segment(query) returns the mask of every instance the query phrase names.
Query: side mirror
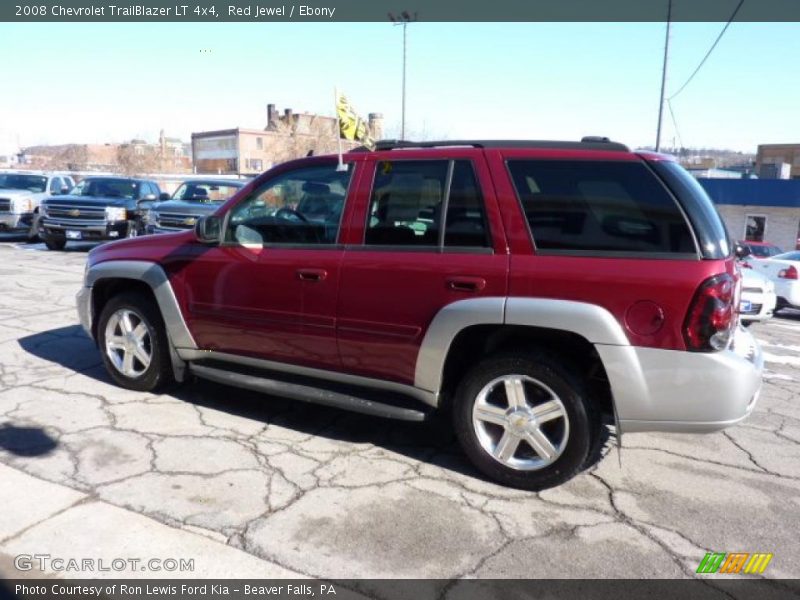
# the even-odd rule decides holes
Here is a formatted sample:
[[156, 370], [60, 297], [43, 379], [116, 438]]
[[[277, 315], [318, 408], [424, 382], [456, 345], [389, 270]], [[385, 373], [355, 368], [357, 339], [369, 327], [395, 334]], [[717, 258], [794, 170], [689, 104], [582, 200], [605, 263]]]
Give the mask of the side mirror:
[[60, 194], [68, 194], [70, 190], [70, 187], [68, 186], [63, 186], [60, 191]]
[[736, 258], [741, 260], [751, 255], [751, 251], [749, 247], [741, 244], [737, 242], [734, 246], [734, 253]]
[[213, 215], [199, 217], [195, 225], [195, 236], [198, 241], [204, 244], [215, 244], [221, 242], [221, 231], [222, 221], [221, 217]]
[[159, 200], [162, 201], [167, 201], [171, 199], [171, 198], [170, 194], [166, 192], [162, 192], [159, 197]]
[[150, 193], [143, 196], [140, 200], [141, 201], [156, 201], [159, 197], [155, 194]]

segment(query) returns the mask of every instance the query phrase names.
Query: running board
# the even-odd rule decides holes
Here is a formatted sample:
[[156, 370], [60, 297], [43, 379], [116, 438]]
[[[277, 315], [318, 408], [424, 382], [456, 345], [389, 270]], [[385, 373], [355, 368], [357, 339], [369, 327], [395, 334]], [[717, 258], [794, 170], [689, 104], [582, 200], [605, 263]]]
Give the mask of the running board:
[[422, 410], [384, 403], [349, 394], [258, 375], [242, 373], [195, 363], [189, 363], [189, 370], [198, 377], [219, 383], [291, 399], [328, 406], [379, 417], [409, 421], [424, 421], [429, 417], [431, 410]]

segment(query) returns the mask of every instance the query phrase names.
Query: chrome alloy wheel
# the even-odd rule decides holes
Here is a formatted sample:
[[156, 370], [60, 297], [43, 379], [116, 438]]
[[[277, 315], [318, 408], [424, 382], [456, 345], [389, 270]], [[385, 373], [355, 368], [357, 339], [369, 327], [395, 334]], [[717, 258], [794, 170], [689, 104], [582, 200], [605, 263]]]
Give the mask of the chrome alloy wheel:
[[152, 359], [152, 339], [150, 330], [142, 318], [135, 312], [126, 308], [121, 308], [112, 314], [107, 323], [105, 330], [105, 351], [113, 366], [122, 374], [130, 378], [137, 378], [144, 374], [149, 366]]
[[553, 463], [563, 452], [569, 439], [569, 420], [564, 405], [553, 390], [541, 382], [528, 376], [512, 374], [499, 377], [491, 381], [479, 391], [473, 406], [472, 417], [473, 427], [482, 448], [496, 460], [505, 466], [516, 470], [529, 471], [541, 469]]

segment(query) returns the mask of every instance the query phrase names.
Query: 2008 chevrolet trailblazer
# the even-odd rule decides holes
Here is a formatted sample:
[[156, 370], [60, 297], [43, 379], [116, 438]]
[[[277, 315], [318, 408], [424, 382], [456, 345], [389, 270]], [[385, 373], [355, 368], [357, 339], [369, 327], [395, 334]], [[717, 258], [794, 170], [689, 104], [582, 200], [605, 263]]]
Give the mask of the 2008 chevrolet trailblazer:
[[754, 338], [738, 323], [739, 284], [733, 247], [715, 209], [696, 181], [667, 156], [635, 152], [603, 138], [586, 138], [580, 142], [382, 142], [374, 152], [354, 151], [343, 156], [348, 170], [337, 169], [337, 157], [311, 157], [279, 165], [248, 184], [213, 215], [201, 219], [194, 231], [124, 240], [92, 250], [78, 302], [82, 324], [96, 340], [111, 378], [126, 389], [153, 390], [191, 374], [210, 380], [387, 417], [421, 420], [434, 410], [447, 411], [466, 455], [488, 476], [509, 485], [535, 490], [562, 483], [578, 472], [601, 438], [602, 413], [613, 414], [620, 431], [713, 431], [739, 422], [752, 411], [760, 389], [763, 358]]

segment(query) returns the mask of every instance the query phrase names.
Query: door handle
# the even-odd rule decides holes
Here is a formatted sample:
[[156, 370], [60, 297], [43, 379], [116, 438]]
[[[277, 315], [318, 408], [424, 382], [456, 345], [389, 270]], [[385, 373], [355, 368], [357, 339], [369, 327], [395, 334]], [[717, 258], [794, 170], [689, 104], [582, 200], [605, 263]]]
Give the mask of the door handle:
[[327, 276], [327, 271], [323, 269], [304, 268], [302, 269], [298, 269], [297, 272], [298, 278], [304, 281], [317, 282], [323, 281]]
[[447, 279], [447, 285], [448, 289], [455, 291], [476, 293], [482, 291], [486, 286], [486, 280], [479, 277], [453, 277]]

